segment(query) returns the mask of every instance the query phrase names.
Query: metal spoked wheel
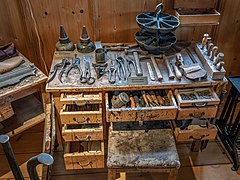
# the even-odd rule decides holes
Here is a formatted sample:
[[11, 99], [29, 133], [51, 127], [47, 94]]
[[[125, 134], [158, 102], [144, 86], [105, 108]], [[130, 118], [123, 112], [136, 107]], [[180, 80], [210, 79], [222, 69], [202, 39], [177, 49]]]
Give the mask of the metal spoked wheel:
[[159, 32], [160, 33], [168, 33], [175, 30], [180, 24], [180, 21], [174, 16], [168, 14], [164, 14], [163, 11], [163, 4], [161, 3], [157, 5], [155, 9], [155, 12], [147, 12], [137, 15], [136, 20], [137, 23], [141, 29], [145, 29], [149, 32], [155, 33]]

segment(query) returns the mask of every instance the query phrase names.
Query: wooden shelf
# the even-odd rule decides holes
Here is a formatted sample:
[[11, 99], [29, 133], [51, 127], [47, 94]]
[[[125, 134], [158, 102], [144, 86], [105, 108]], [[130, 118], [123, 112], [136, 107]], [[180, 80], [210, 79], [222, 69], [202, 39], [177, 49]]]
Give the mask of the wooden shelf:
[[33, 95], [30, 95], [16, 101], [12, 102], [12, 106], [15, 114], [11, 117], [1, 122], [4, 127], [0, 132], [0, 134], [6, 133], [10, 136], [16, 135], [17, 134], [43, 121], [45, 117], [43, 106], [41, 102]]

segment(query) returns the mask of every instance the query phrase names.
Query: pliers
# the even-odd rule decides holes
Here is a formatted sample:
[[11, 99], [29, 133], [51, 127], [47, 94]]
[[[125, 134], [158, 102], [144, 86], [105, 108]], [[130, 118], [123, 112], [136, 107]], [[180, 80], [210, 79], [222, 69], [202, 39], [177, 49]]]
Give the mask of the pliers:
[[110, 68], [108, 70], [108, 79], [109, 83], [114, 84], [116, 81], [116, 71], [115, 64], [115, 60], [112, 59], [111, 62]]
[[60, 74], [59, 72], [58, 78], [62, 84], [62, 79], [61, 81], [62, 75], [63, 73], [67, 64], [69, 64], [69, 62], [68, 58], [63, 58], [61, 62], [54, 65], [54, 67], [53, 71], [50, 72], [51, 74], [50, 78], [47, 80], [47, 83], [51, 82], [55, 77], [57, 73], [58, 70], [61, 69]]
[[80, 78], [81, 82], [82, 83], [86, 83], [90, 85], [94, 83], [95, 82], [95, 78], [91, 76], [90, 63], [87, 61], [85, 61], [85, 70], [84, 75]]
[[132, 63], [132, 65], [134, 69], [136, 74], [136, 63], [134, 59], [130, 57], [126, 57], [127, 63], [128, 61], [127, 68], [129, 73], [128, 77], [132, 76], [131, 75], [131, 70], [130, 66]]
[[76, 56], [72, 59], [72, 63], [71, 64], [66, 71], [66, 77], [68, 77], [69, 73], [70, 72], [72, 68], [77, 68], [78, 69], [80, 74], [80, 78], [81, 78], [83, 74], [80, 64], [80, 60], [81, 59], [77, 58], [77, 54], [74, 55]]
[[[119, 79], [120, 80], [126, 80], [126, 72], [124, 64], [124, 60], [123, 57], [120, 56], [116, 58], [117, 63], [118, 61], [117, 71]], [[121, 72], [122, 70], [122, 74], [121, 76]]]

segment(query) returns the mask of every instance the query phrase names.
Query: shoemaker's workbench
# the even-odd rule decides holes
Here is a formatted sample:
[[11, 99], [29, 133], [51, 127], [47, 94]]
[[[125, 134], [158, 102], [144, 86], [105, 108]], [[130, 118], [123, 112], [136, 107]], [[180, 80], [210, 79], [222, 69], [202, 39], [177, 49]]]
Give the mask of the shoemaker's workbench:
[[[163, 77], [163, 81], [151, 81], [147, 67], [147, 62], [151, 62], [151, 58], [141, 61], [141, 65], [143, 72], [143, 76], [148, 77], [148, 84], [144, 85], [128, 85], [127, 81], [119, 81], [117, 76], [116, 83], [112, 84], [108, 82], [108, 73], [105, 74], [92, 85], [82, 84], [79, 79], [79, 73], [77, 69], [72, 70], [67, 78], [64, 74], [62, 79], [63, 83], [59, 82], [58, 76], [59, 70], [53, 81], [49, 82], [46, 87], [47, 92], [52, 93], [57, 113], [58, 121], [61, 127], [61, 133], [64, 144], [64, 157], [66, 169], [104, 168], [104, 163], [105, 155], [104, 151], [105, 141], [108, 137], [108, 129], [107, 122], [111, 122], [111, 128], [115, 123], [122, 122], [133, 122], [139, 121], [140, 125], [148, 121], [163, 120], [171, 120], [171, 125], [176, 142], [193, 141], [193, 151], [199, 151], [200, 142], [203, 140], [215, 139], [217, 132], [215, 125], [209, 124], [205, 126], [195, 125], [190, 125], [184, 129], [180, 129], [178, 125], [178, 120], [201, 119], [205, 119], [209, 120], [215, 118], [220, 101], [219, 98], [227, 83], [225, 79], [218, 81], [214, 81], [208, 76], [206, 80], [195, 82], [188, 79], [183, 76], [181, 80], [169, 80], [167, 69], [162, 59], [156, 59], [159, 68]], [[160, 90], [170, 102], [166, 105], [151, 107], [139, 107], [133, 108], [129, 107], [117, 108], [113, 108], [111, 101], [115, 91], [139, 93], [141, 91], [149, 91], [151, 90], [155, 92]], [[75, 53], [81, 59], [81, 67], [84, 73], [84, 69], [83, 55], [91, 56], [91, 61], [95, 63], [95, 53], [83, 54], [79, 53], [75, 50], [74, 52], [55, 52], [54, 55], [51, 69], [53, 70], [55, 64], [61, 62], [63, 58], [73, 58]], [[198, 97], [202, 92], [210, 93], [209, 97], [189, 101], [181, 99], [182, 95], [194, 93]], [[108, 52], [107, 57], [108, 69], [111, 61], [110, 58], [112, 53], [121, 54], [118, 52]], [[96, 72], [91, 64], [91, 75], [96, 78]], [[175, 63], [175, 56], [168, 56], [169, 61]], [[192, 53], [202, 66], [195, 52], [191, 49]], [[184, 58], [189, 58], [186, 52], [182, 51]], [[135, 77], [135, 72], [131, 74]], [[110, 128], [110, 132], [115, 129]], [[130, 72], [134, 72], [132, 68]]]

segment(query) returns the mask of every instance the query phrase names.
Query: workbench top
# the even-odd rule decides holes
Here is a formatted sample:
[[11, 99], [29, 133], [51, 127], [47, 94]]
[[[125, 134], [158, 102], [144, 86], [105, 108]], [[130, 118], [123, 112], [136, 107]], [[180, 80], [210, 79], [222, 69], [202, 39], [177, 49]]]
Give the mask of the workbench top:
[[[163, 59], [156, 58], [156, 61], [161, 72], [163, 77], [163, 81], [151, 81], [147, 67], [147, 62], [151, 62], [150, 58], [141, 61], [141, 65], [143, 72], [143, 76], [147, 76], [148, 80], [148, 85], [128, 85], [127, 81], [120, 82], [117, 77], [116, 83], [111, 85], [108, 81], [108, 73], [104, 74], [100, 79], [96, 79], [95, 83], [91, 85], [86, 84], [82, 84], [79, 79], [79, 73], [77, 69], [73, 69], [69, 74], [67, 79], [64, 72], [63, 79], [63, 84], [58, 79], [59, 69], [56, 76], [53, 81], [49, 82], [46, 86], [46, 92], [66, 92], [89, 91], [103, 91], [126, 90], [141, 90], [150, 88], [153, 89], [173, 89], [178, 88], [197, 87], [210, 86], [214, 86], [220, 83], [222, 81], [213, 81], [208, 75], [207, 79], [199, 82], [195, 82], [188, 79], [184, 77], [180, 80], [175, 79], [170, 81], [168, 77], [168, 72], [165, 64]], [[94, 52], [86, 54], [80, 53], [77, 50], [69, 52], [55, 52], [54, 55], [51, 70], [52, 72], [55, 64], [61, 62], [64, 57], [73, 58], [75, 53], [77, 54], [81, 61], [81, 67], [84, 73], [85, 70], [83, 59], [83, 55], [91, 56], [91, 61], [95, 64], [95, 57]], [[106, 69], [110, 68], [110, 61], [111, 53], [114, 53], [120, 55], [120, 53], [124, 54], [124, 52], [108, 52], [106, 57], [108, 65]], [[191, 60], [186, 51], [184, 49], [181, 53], [185, 59]], [[190, 48], [195, 58], [199, 63], [202, 66], [201, 62], [192, 48]], [[91, 64], [91, 70], [92, 76], [96, 78], [96, 72]], [[172, 62], [175, 63], [175, 55], [174, 56], [170, 56], [166, 57]], [[131, 65], [132, 77], [136, 76]], [[154, 69], [152, 65], [153, 71]]]

